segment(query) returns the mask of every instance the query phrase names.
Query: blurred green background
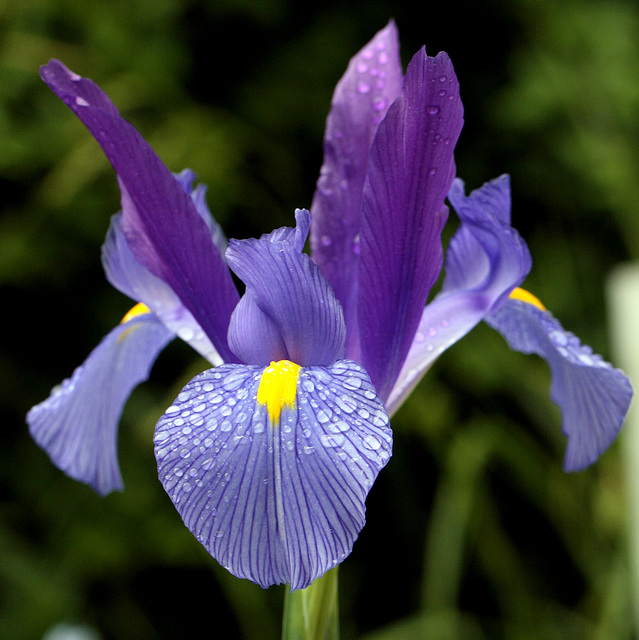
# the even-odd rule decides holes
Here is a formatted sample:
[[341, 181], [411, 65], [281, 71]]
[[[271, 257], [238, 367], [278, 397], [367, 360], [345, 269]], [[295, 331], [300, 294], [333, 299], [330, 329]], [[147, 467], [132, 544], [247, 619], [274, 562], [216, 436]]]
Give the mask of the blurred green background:
[[[444, 3], [366, 1], [301, 3], [290, 0], [22, 0], [0, 0], [0, 280], [4, 331], [0, 346], [0, 398], [3, 426], [0, 447], [0, 639], [37, 640], [58, 623], [89, 625], [102, 640], [167, 640], [199, 637], [270, 640], [278, 637], [283, 589], [265, 590], [223, 572], [185, 528], [157, 479], [151, 439], [156, 420], [181, 387], [207, 364], [176, 341], [158, 360], [150, 382], [138, 388], [127, 406], [120, 431], [120, 456], [127, 491], [102, 499], [57, 471], [29, 437], [23, 415], [76, 367], [131, 305], [104, 280], [99, 257], [110, 216], [120, 207], [116, 180], [94, 140], [39, 79], [38, 67], [53, 56], [99, 83], [174, 171], [190, 166], [208, 186], [209, 207], [230, 237], [254, 236], [291, 221], [294, 207], [309, 207], [322, 157], [322, 134], [333, 88], [353, 54], [392, 17], [399, 26], [404, 63], [424, 42], [430, 54], [444, 49], [452, 57], [461, 85], [467, 121], [456, 151], [458, 173], [472, 189], [506, 171], [512, 175], [514, 223], [531, 246], [535, 266], [526, 284], [566, 326], [610, 359], [604, 287], [613, 265], [639, 256], [639, 6], [636, 2], [569, 0], [466, 0]], [[635, 639], [626, 535], [625, 492], [618, 444], [585, 473], [565, 475], [561, 467], [564, 445], [558, 409], [548, 401], [549, 374], [543, 362], [510, 352], [500, 336], [482, 325], [440, 359], [394, 420], [394, 456], [369, 494], [367, 525], [340, 572], [343, 639]]]

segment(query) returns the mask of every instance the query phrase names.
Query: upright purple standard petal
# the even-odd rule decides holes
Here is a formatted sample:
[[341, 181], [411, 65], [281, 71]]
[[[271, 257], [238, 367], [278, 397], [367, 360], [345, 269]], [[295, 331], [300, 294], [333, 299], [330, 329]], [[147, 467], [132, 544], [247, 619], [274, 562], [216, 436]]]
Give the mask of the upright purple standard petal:
[[444, 201], [455, 175], [453, 150], [464, 122], [458, 84], [450, 59], [444, 52], [430, 59], [423, 48], [414, 57], [409, 65], [401, 94], [391, 107], [378, 129], [370, 153], [369, 167], [363, 194], [358, 316], [360, 333], [361, 359], [382, 398], [387, 399], [408, 353], [430, 290], [441, 269], [442, 255], [440, 236], [447, 214]]
[[632, 389], [628, 379], [620, 370], [615, 369], [587, 346], [580, 344], [578, 338], [563, 329], [558, 321], [547, 312], [527, 303], [518, 300], [508, 299], [493, 313], [486, 318], [486, 322], [502, 334], [512, 349], [528, 354], [535, 353], [548, 361], [552, 377], [551, 398], [562, 410], [562, 430], [568, 439], [563, 467], [568, 471], [581, 470], [595, 461], [611, 444], [620, 430], [632, 397]]
[[344, 310], [347, 331], [346, 352], [348, 357], [356, 356], [357, 334], [357, 271], [361, 202], [369, 152], [377, 127], [400, 92], [403, 78], [396, 25], [392, 22], [370, 41], [350, 62], [344, 75], [336, 86], [327, 120], [324, 142], [324, 159], [311, 209], [313, 220], [311, 231], [311, 255], [329, 282]]
[[510, 225], [510, 189], [508, 176], [502, 176], [465, 196], [463, 182], [457, 178], [450, 191], [449, 198], [462, 224], [452, 239], [446, 254], [445, 278], [441, 292], [425, 308], [407, 357], [387, 403], [389, 413], [394, 413], [435, 359], [446, 349], [463, 337], [509, 294], [512, 289], [521, 284], [531, 267], [531, 258], [526, 244]]
[[365, 499], [378, 473], [391, 456], [392, 438], [387, 415], [363, 368], [352, 361], [339, 361], [329, 368], [313, 367], [300, 369], [293, 406], [283, 408], [277, 424], [271, 424], [266, 407], [255, 402], [264, 368], [255, 366], [227, 365], [197, 375], [182, 391], [157, 424], [154, 441], [160, 479], [187, 526], [208, 551], [234, 575], [254, 581], [263, 587], [288, 582], [293, 590], [304, 588], [348, 555], [365, 521]]
[[310, 213], [300, 209], [296, 213], [297, 229], [281, 228], [256, 240], [231, 240], [226, 256], [229, 266], [246, 285], [246, 293], [233, 314], [229, 330], [229, 343], [237, 356], [246, 363], [267, 365], [273, 360], [289, 360], [303, 366], [314, 365], [329, 365], [343, 356], [345, 332], [342, 310], [329, 285], [316, 264], [302, 252], [310, 224]]
[[123, 228], [130, 246], [137, 259], [171, 287], [208, 336], [223, 360], [232, 362], [236, 360], [226, 341], [228, 322], [239, 297], [222, 257], [214, 245], [207, 225], [177, 179], [170, 172], [133, 126], [124, 120], [104, 92], [91, 81], [71, 72], [59, 61], [53, 60], [41, 69], [41, 77], [85, 125], [101, 146], [116, 171], [122, 194]]
[[119, 420], [125, 403], [135, 387], [146, 379], [158, 354], [174, 336], [153, 314], [140, 315], [117, 327], [108, 334], [70, 378], [53, 390], [49, 398], [29, 411], [27, 419], [32, 437], [48, 454], [56, 465], [69, 476], [92, 486], [97, 493], [103, 495], [123, 488], [117, 457], [117, 433]]

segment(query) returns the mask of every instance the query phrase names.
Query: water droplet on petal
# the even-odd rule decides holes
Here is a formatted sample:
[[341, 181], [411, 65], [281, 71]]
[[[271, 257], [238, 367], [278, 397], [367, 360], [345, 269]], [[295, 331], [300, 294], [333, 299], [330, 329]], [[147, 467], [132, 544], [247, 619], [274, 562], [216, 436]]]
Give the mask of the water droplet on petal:
[[360, 236], [358, 233], [353, 239], [352, 248], [353, 254], [357, 256], [359, 256], [361, 251], [360, 244]]
[[358, 83], [357, 88], [358, 93], [362, 94], [366, 94], [371, 91], [371, 86], [369, 83], [365, 82], [362, 82]]
[[325, 447], [339, 447], [344, 443], [345, 439], [344, 435], [338, 434], [331, 435], [325, 434], [320, 435], [320, 443]]
[[440, 107], [437, 105], [428, 105], [426, 109], [427, 113], [431, 115], [436, 115], [440, 112]]
[[387, 104], [385, 99], [379, 96], [373, 100], [372, 105], [373, 110], [378, 111], [378, 112], [384, 110]]
[[437, 171], [437, 168], [433, 167], [429, 169], [428, 174], [429, 176], [433, 176], [436, 175]]
[[366, 447], [372, 450], [376, 450], [380, 448], [381, 443], [377, 437], [369, 435], [364, 438], [363, 443]]
[[76, 96], [75, 101], [76, 105], [79, 106], [83, 107], [87, 107], [89, 106], [89, 102], [83, 98], [79, 96]]
[[332, 242], [332, 238], [328, 235], [322, 235], [320, 239], [320, 242], [322, 246], [327, 247], [331, 246]]
[[177, 334], [179, 338], [186, 342], [191, 341], [194, 337], [194, 330], [190, 327], [184, 326], [179, 328]]

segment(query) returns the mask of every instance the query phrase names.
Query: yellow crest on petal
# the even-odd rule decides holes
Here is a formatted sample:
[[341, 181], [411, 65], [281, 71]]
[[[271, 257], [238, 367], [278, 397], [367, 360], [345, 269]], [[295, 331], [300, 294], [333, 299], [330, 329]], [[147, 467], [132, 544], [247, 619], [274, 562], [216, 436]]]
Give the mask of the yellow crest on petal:
[[277, 362], [273, 361], [263, 372], [257, 392], [257, 402], [267, 407], [270, 420], [272, 425], [278, 424], [283, 407], [288, 406], [292, 408], [295, 404], [298, 378], [301, 367], [293, 362], [286, 360], [282, 360]]
[[143, 303], [138, 303], [128, 311], [121, 321], [120, 323], [123, 324], [127, 322], [133, 318], [140, 315], [146, 314], [151, 312], [148, 306]]
[[541, 302], [538, 298], [526, 290], [522, 288], [517, 287], [510, 293], [509, 297], [513, 299], [519, 300], [532, 305], [543, 311], [547, 311], [546, 307]]

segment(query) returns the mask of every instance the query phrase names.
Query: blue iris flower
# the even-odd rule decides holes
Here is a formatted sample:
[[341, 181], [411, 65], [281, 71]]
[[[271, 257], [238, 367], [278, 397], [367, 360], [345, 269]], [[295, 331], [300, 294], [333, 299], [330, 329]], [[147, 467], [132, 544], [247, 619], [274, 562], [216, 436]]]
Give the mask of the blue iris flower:
[[[311, 209], [295, 211], [296, 227], [283, 227], [258, 239], [226, 241], [207, 208], [204, 186], [194, 187], [194, 173], [172, 174], [101, 89], [54, 60], [41, 69], [43, 79], [89, 129], [116, 170], [121, 192], [121, 212], [114, 216], [103, 249], [103, 264], [109, 281], [138, 304], [59, 388], [27, 414], [31, 433], [60, 469], [104, 494], [123, 487], [117, 459], [117, 428], [122, 409], [133, 388], [146, 378], [159, 352], [177, 335], [191, 345], [214, 366], [189, 382], [158, 422], [154, 439], [160, 479], [186, 525], [208, 551], [232, 573], [265, 586], [284, 582], [301, 589], [347, 556], [365, 520], [365, 499], [379, 471], [391, 457], [392, 441], [389, 419], [437, 357], [483, 319], [503, 334], [513, 349], [543, 356], [552, 372], [551, 398], [561, 407], [568, 445], [564, 467], [570, 471], [588, 466], [610, 445], [621, 425], [633, 393], [627, 379], [562, 328], [537, 299], [518, 287], [532, 267], [528, 248], [510, 224], [510, 186], [505, 175], [467, 196], [456, 177], [453, 150], [462, 127], [463, 113], [455, 72], [445, 52], [433, 58], [420, 49], [402, 74], [396, 28], [392, 22], [353, 58], [335, 90], [326, 128], [324, 161]], [[440, 293], [425, 304], [444, 262], [440, 236], [448, 214], [446, 196], [462, 221], [447, 250], [445, 278]], [[241, 298], [232, 279], [231, 270], [247, 287]], [[311, 257], [302, 253], [310, 230]]]

